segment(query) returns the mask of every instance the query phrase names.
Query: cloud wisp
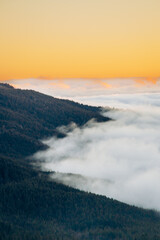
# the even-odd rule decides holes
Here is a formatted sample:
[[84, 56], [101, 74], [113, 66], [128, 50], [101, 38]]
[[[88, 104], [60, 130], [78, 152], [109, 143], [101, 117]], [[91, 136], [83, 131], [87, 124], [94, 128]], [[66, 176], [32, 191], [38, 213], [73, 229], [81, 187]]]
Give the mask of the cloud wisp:
[[[160, 108], [158, 102], [158, 95], [156, 102], [155, 97], [152, 93], [149, 97], [151, 105], [146, 104], [146, 96], [140, 96], [141, 99], [135, 99], [134, 104], [131, 104], [131, 109], [113, 110], [102, 113], [115, 120], [104, 123], [97, 123], [93, 121], [88, 122], [82, 129], [74, 125], [69, 127], [62, 127], [58, 130], [66, 133], [66, 137], [62, 139], [52, 138], [44, 142], [50, 147], [47, 150], [36, 153], [34, 157], [43, 170], [51, 171], [55, 171], [52, 178], [65, 184], [82, 190], [104, 195], [134, 205], [160, 210], [160, 189], [159, 187], [160, 177]], [[118, 100], [121, 105], [124, 97], [127, 104], [129, 101], [129, 97], [121, 95]], [[138, 101], [142, 103], [138, 107]]]

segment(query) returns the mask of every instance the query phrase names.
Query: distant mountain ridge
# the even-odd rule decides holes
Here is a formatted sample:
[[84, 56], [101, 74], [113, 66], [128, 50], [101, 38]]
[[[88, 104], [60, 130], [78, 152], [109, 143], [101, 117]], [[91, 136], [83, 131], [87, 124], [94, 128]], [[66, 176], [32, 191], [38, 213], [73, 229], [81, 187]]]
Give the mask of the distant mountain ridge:
[[30, 90], [25, 90], [15, 89], [9, 85], [5, 84], [0, 84], [0, 240], [160, 240], [160, 217], [159, 213], [150, 210], [146, 210], [125, 204], [106, 197], [80, 191], [51, 180], [50, 173], [34, 170], [25, 157], [45, 147], [38, 139], [58, 134], [55, 127], [68, 124], [72, 121], [81, 126], [93, 117], [99, 121], [105, 121], [110, 120], [99, 114], [100, 108], [85, 106], [71, 101], [58, 99]]

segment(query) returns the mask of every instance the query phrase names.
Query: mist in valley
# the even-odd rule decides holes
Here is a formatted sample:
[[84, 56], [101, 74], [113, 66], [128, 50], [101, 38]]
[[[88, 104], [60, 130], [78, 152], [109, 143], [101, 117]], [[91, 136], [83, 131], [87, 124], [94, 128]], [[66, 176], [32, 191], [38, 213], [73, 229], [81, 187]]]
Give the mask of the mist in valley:
[[113, 121], [102, 123], [98, 123], [93, 120], [89, 121], [86, 125], [80, 128], [74, 124], [67, 126], [63, 126], [57, 130], [67, 135], [60, 139], [54, 137], [43, 141], [50, 147], [47, 150], [39, 152], [34, 155], [37, 164], [45, 171], [54, 171], [51, 178], [62, 183], [85, 191], [103, 195], [127, 203], [146, 208], [150, 208], [160, 210], [160, 189], [159, 189], [160, 175], [160, 94], [156, 93], [143, 93], [129, 94], [115, 94], [104, 96], [99, 95], [90, 97], [102, 105], [107, 102], [111, 108], [102, 108], [102, 114], [113, 119]]

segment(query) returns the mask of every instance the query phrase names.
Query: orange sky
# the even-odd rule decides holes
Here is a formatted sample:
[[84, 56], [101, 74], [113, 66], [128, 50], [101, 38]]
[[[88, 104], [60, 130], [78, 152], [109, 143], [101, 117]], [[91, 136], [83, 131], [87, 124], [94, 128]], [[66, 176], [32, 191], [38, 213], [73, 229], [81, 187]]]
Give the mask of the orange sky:
[[0, 80], [31, 78], [42, 78], [46, 79], [65, 78], [101, 78], [124, 77], [146, 77], [151, 78], [160, 76], [160, 0], [0, 0]]

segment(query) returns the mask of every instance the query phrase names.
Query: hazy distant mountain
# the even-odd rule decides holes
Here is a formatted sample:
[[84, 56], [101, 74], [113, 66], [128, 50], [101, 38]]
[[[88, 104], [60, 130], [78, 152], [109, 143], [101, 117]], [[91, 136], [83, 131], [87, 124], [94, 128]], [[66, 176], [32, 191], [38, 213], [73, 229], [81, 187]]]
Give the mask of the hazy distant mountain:
[[49, 173], [43, 173], [32, 168], [25, 157], [44, 147], [39, 139], [57, 134], [56, 127], [70, 123], [72, 121], [80, 125], [85, 123], [92, 118], [102, 121], [108, 120], [99, 114], [100, 109], [83, 105], [69, 101], [53, 98], [37, 92], [32, 91], [15, 89], [8, 85], [4, 84], [0, 84], [0, 240], [52, 240], [110, 240], [114, 239], [119, 240], [156, 240], [160, 239], [160, 215], [153, 211], [140, 209], [108, 198], [88, 193], [82, 192], [55, 182], [49, 178]]

